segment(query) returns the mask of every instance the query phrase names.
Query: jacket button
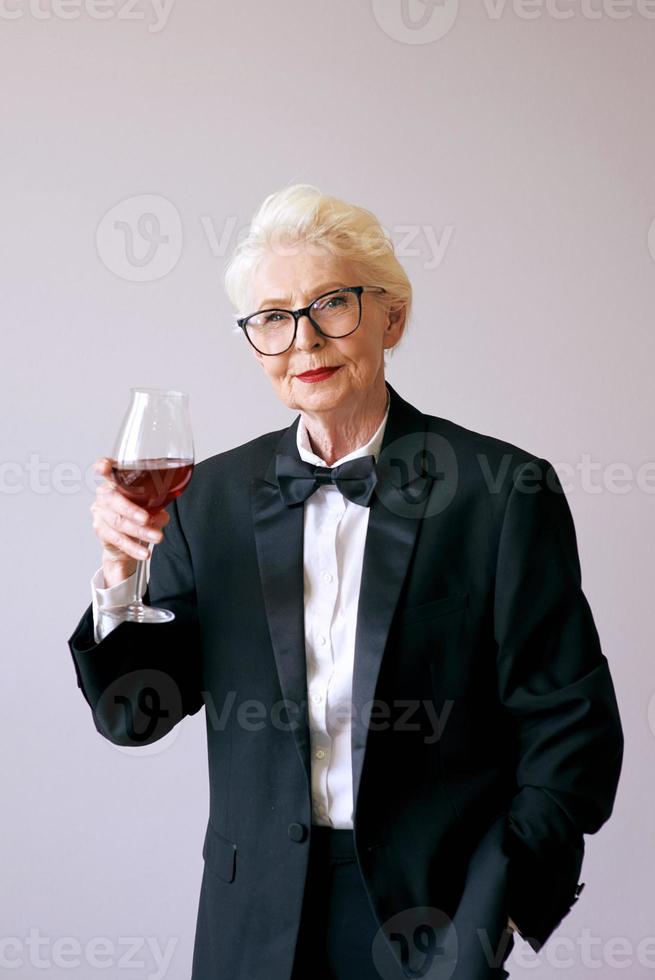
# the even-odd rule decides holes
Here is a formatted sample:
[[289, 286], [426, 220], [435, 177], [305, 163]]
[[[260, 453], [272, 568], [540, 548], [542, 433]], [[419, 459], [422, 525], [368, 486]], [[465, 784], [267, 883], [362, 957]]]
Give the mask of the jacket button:
[[288, 827], [288, 835], [290, 839], [296, 842], [302, 842], [307, 836], [307, 828], [302, 823], [292, 822]]

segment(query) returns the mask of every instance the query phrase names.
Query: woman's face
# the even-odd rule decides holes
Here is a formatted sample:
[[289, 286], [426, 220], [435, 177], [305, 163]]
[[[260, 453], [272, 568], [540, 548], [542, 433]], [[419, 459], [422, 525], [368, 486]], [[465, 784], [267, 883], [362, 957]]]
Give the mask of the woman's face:
[[[399, 341], [404, 325], [405, 309], [388, 312], [389, 300], [384, 294], [362, 293], [362, 321], [354, 333], [342, 338], [325, 338], [317, 332], [306, 316], [300, 318], [295, 341], [289, 350], [280, 355], [266, 356], [250, 348], [270, 380], [278, 396], [289, 408], [310, 413], [353, 408], [372, 394], [377, 387], [384, 391], [384, 350], [392, 347]], [[290, 255], [270, 252], [260, 261], [253, 278], [251, 297], [253, 304], [249, 312], [272, 307], [295, 309], [307, 306], [323, 293], [338, 287], [360, 285], [348, 262], [322, 250], [297, 246]], [[324, 366], [337, 367], [336, 371], [323, 380], [308, 382], [298, 377], [301, 373]]]

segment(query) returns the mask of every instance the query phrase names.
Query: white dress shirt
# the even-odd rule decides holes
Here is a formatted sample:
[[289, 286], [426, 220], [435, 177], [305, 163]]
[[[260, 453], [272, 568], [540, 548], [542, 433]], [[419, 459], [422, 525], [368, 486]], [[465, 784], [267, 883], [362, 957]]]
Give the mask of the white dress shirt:
[[[370, 510], [345, 498], [335, 485], [322, 485], [306, 500], [304, 506], [304, 588], [305, 640], [311, 755], [312, 822], [341, 829], [353, 829], [352, 761], [351, 756], [351, 702], [357, 614], [365, 541]], [[368, 455], [378, 457], [388, 415], [389, 404], [379, 428], [367, 443], [331, 464], [336, 466], [348, 460]], [[312, 451], [302, 416], [297, 431], [298, 451], [303, 460], [322, 466], [329, 465]]]
[[[112, 606], [129, 604], [134, 597], [134, 591], [136, 583], [136, 573], [114, 586], [105, 588], [102, 566], [95, 573], [91, 580], [92, 604], [95, 640], [97, 644], [105, 637], [122, 621], [117, 618], [109, 618], [102, 613], [105, 608]], [[146, 583], [140, 595], [141, 599], [145, 591], [148, 575], [146, 575]], [[149, 561], [147, 571], [149, 574]]]

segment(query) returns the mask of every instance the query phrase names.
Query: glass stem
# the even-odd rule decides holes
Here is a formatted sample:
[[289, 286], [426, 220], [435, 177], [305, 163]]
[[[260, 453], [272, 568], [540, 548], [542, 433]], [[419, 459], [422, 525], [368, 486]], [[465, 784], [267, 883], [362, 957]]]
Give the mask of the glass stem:
[[[147, 565], [149, 559], [139, 559], [137, 562], [135, 582], [135, 589], [132, 602], [136, 605], [142, 605], [142, 595], [145, 591], [147, 584]], [[140, 544], [148, 549], [150, 556], [152, 549], [152, 542], [140, 541]]]

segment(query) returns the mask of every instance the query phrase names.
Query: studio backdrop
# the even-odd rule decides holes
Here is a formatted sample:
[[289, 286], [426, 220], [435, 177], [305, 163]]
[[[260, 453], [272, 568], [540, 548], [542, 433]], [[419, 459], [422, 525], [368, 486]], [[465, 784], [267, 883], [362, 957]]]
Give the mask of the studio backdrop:
[[0, 971], [18, 978], [109, 977], [187, 980], [190, 974], [208, 804], [205, 711], [186, 719], [162, 740], [139, 749], [115, 746], [98, 734], [77, 685], [67, 640], [91, 597], [90, 581], [101, 560], [89, 510], [96, 488], [93, 460], [110, 451], [133, 385], [188, 391], [198, 461], [293, 421], [252, 357], [223, 288], [223, 268], [265, 196], [293, 182], [306, 182], [375, 212], [391, 238], [415, 289], [411, 322], [386, 374], [395, 391], [421, 410], [522, 447], [557, 468], [575, 522], [585, 591], [615, 683], [627, 744], [615, 814], [587, 844], [582, 897], [538, 956], [518, 940], [511, 961], [512, 978], [655, 976], [653, 821], [655, 741], [652, 572], [655, 543], [655, 459], [653, 455], [655, 248], [655, 132], [648, 100], [655, 84], [655, 7], [646, 0], [533, 2], [371, 0], [367, 2], [232, 4], [195, 0], [13, 0], [0, 5], [1, 141], [2, 441], [0, 459], [3, 625], [1, 710], [4, 802], [1, 840]]

